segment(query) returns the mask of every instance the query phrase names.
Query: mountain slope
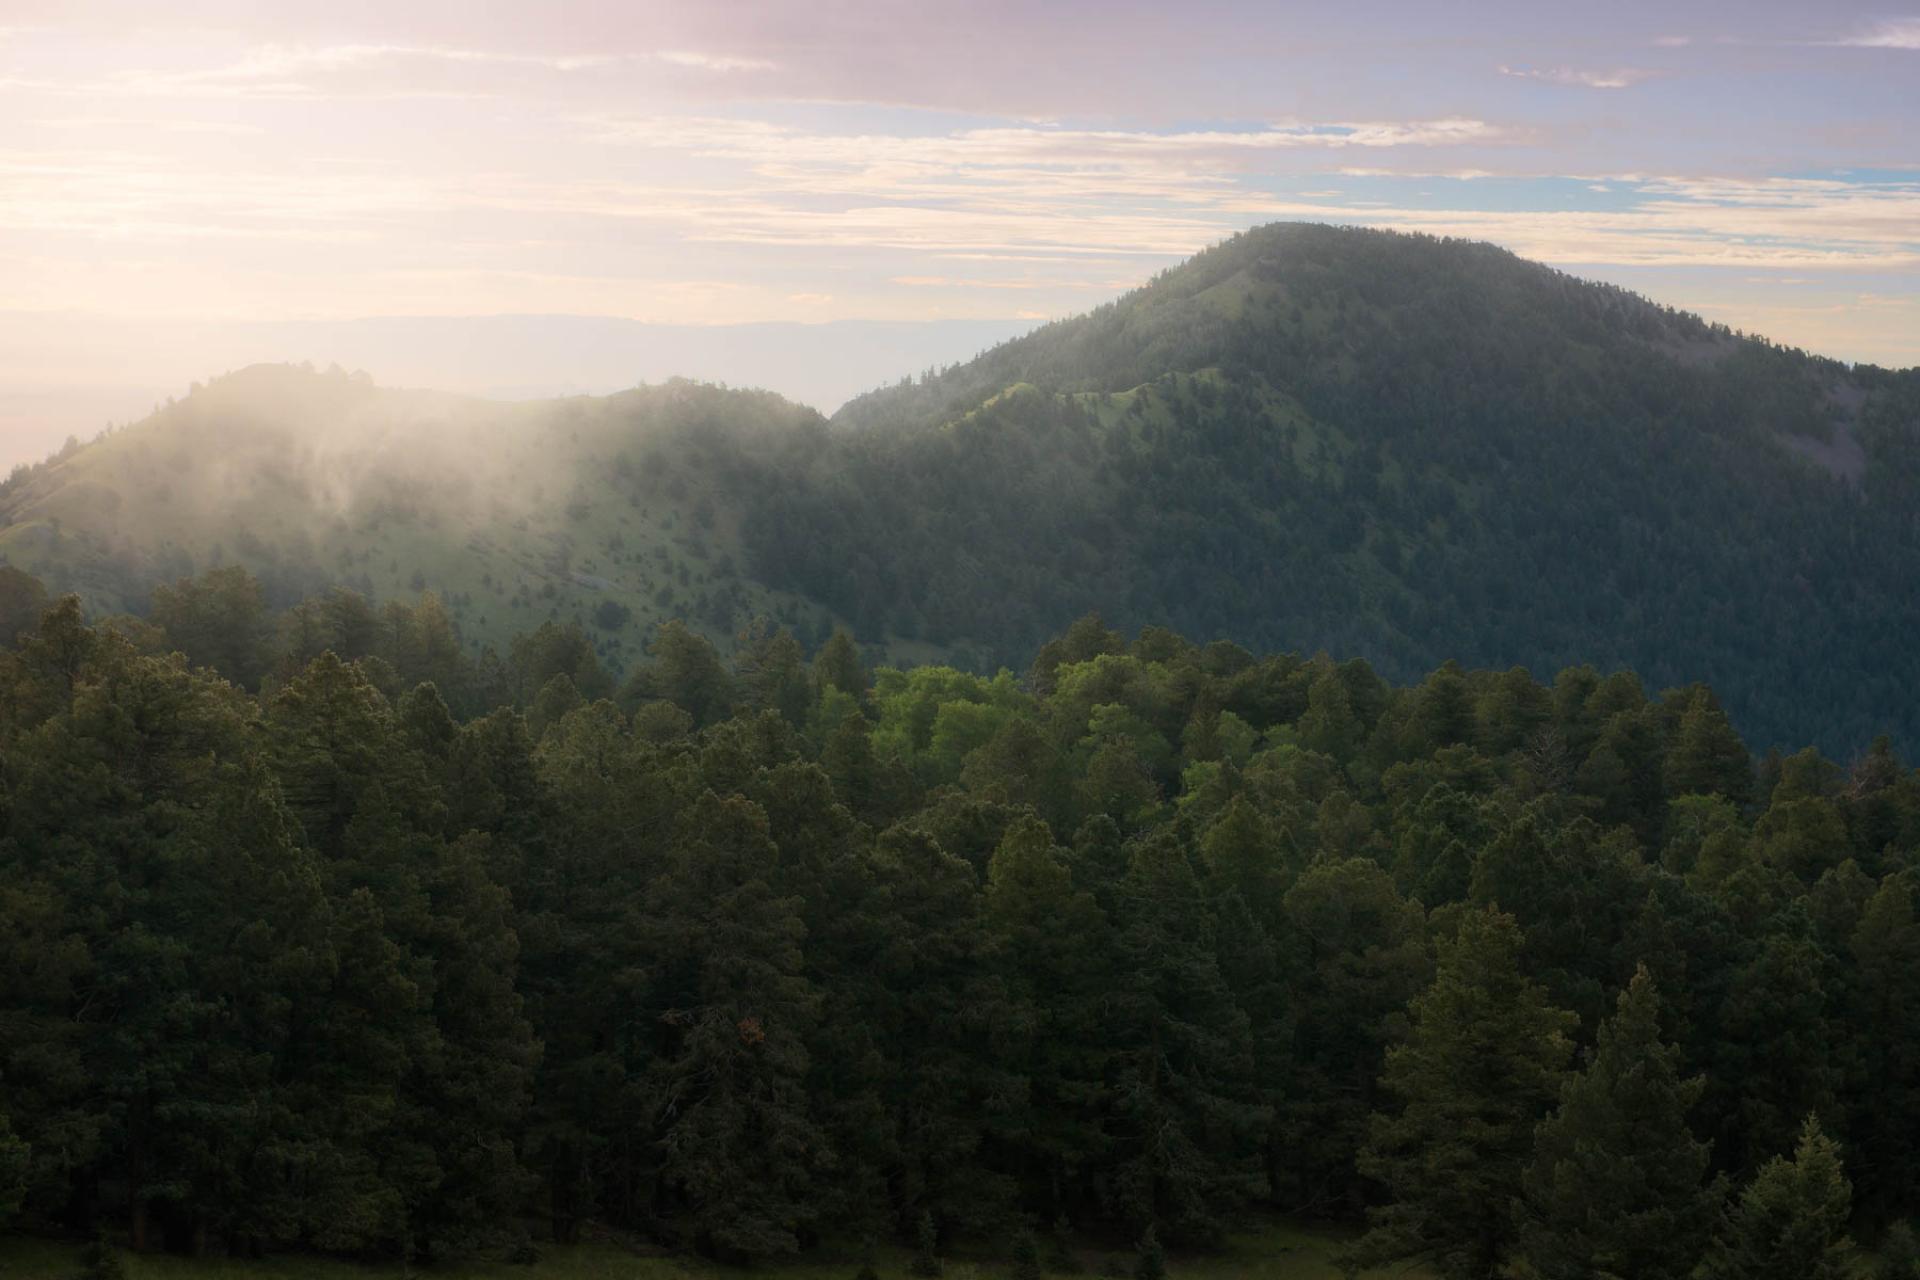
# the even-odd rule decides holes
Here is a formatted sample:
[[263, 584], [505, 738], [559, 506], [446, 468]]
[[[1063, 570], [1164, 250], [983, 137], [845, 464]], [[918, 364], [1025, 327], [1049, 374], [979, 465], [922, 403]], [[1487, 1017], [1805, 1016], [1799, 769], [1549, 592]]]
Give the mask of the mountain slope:
[[814, 637], [837, 619], [897, 657], [1014, 663], [1082, 611], [1270, 648], [1363, 655], [1400, 680], [1454, 659], [1476, 666], [1629, 665], [1658, 685], [1710, 680], [1751, 741], [1816, 742], [1843, 757], [1883, 730], [1920, 747], [1919, 650], [1920, 374], [1851, 367], [1766, 344], [1479, 244], [1310, 225], [1275, 225], [1238, 236], [1089, 315], [1051, 325], [939, 374], [855, 399], [831, 423], [769, 395], [674, 383], [607, 398], [506, 405], [384, 390], [286, 368], [248, 370], [0, 489], [0, 555], [107, 610], [139, 608], [151, 583], [233, 559], [249, 564], [282, 602], [331, 580], [387, 597], [430, 587], [446, 597], [469, 638], [496, 643], [549, 617], [582, 619], [615, 666], [630, 660], [652, 623], [679, 614], [719, 638], [764, 611]]
[[749, 528], [763, 576], [824, 600], [875, 629], [1035, 642], [1082, 608], [1264, 646], [1365, 654], [1400, 679], [1454, 657], [1473, 665], [1629, 664], [1657, 683], [1712, 680], [1751, 737], [1853, 750], [1882, 727], [1920, 743], [1920, 719], [1910, 702], [1919, 614], [1907, 585], [1920, 564], [1919, 376], [1845, 366], [1735, 335], [1609, 287], [1584, 283], [1485, 245], [1286, 224], [1241, 235], [1110, 306], [1004, 345], [967, 366], [854, 401], [836, 418], [855, 438], [803, 488], [789, 485]]
[[362, 377], [258, 365], [212, 382], [148, 419], [10, 480], [0, 494], [0, 556], [62, 590], [76, 590], [95, 612], [143, 611], [153, 585], [229, 563], [242, 563], [262, 579], [270, 601], [283, 606], [337, 582], [377, 599], [410, 598], [429, 588], [443, 598], [469, 640], [497, 646], [550, 618], [581, 621], [613, 666], [625, 665], [659, 622], [681, 616], [717, 635], [730, 635], [736, 618], [765, 612], [816, 633], [832, 621], [793, 597], [766, 588], [742, 574], [737, 514], [717, 488], [734, 458], [826, 433], [819, 414], [766, 393], [733, 391], [678, 381], [608, 397], [510, 404], [374, 387]]

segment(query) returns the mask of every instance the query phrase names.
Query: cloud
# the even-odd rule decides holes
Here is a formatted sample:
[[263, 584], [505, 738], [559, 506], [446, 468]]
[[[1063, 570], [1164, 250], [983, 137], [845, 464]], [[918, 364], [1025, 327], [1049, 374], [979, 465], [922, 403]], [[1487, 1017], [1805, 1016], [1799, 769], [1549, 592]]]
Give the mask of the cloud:
[[46, 127], [91, 130], [112, 130], [128, 132], [155, 130], [169, 133], [215, 135], [235, 137], [261, 136], [268, 132], [265, 127], [257, 124], [234, 121], [124, 116], [73, 116], [43, 119], [39, 123]]
[[1920, 50], [1920, 17], [1906, 17], [1884, 21], [1869, 29], [1847, 37], [1827, 42], [1833, 45], [1848, 47]]
[[1556, 84], [1601, 89], [1625, 89], [1654, 76], [1654, 72], [1641, 69], [1625, 68], [1607, 71], [1585, 70], [1566, 67], [1538, 69], [1502, 65], [1499, 69], [1500, 75]]
[[1687, 47], [1693, 43], [1693, 37], [1686, 35], [1662, 35], [1654, 38], [1651, 42], [1653, 46], [1664, 48], [1676, 48]]
[[420, 67], [518, 69], [564, 74], [614, 65], [628, 59], [610, 54], [537, 55], [457, 47], [377, 43], [352, 43], [312, 46], [270, 44], [255, 45], [223, 65], [178, 70], [146, 68], [117, 69], [97, 79], [66, 82], [37, 82], [33, 87], [90, 97], [111, 96], [200, 98], [264, 98], [309, 99], [354, 94], [397, 97], [472, 96], [475, 91], [416, 83]]
[[1470, 118], [1312, 123], [1283, 122], [1257, 128], [1168, 131], [1097, 130], [1024, 126], [985, 127], [931, 135], [916, 133], [826, 133], [749, 118], [653, 116], [585, 119], [579, 123], [602, 141], [747, 164], [762, 180], [787, 189], [812, 189], [823, 195], [938, 196], [961, 198], [977, 193], [981, 183], [1018, 181], [1032, 195], [1145, 195], [1187, 202], [1204, 202], [1206, 187], [1232, 181], [1229, 175], [1271, 153], [1486, 145], [1518, 140], [1519, 133]]
[[[1120, 291], [1132, 286], [1133, 281], [1108, 279], [985, 279], [971, 276], [913, 275], [900, 275], [889, 278], [892, 284], [915, 288], [946, 288], [1012, 290], [1017, 291], [1077, 290]], [[942, 256], [952, 259], [978, 255], [949, 254]]]
[[671, 50], [659, 52], [655, 56], [660, 60], [674, 65], [718, 72], [757, 71], [774, 70], [776, 66], [775, 62], [762, 58], [713, 54], [695, 51]]
[[[1705, 177], [1649, 179], [1630, 184], [1628, 206], [1603, 210], [1415, 208], [1402, 204], [1369, 209], [1350, 204], [1339, 215], [1345, 221], [1384, 228], [1492, 240], [1530, 258], [1568, 266], [1697, 267], [1782, 270], [1889, 271], [1920, 269], [1920, 183], [1866, 183], [1827, 179], [1739, 179]], [[1326, 216], [1325, 207], [1278, 200], [1251, 200], [1239, 207], [1255, 217]]]

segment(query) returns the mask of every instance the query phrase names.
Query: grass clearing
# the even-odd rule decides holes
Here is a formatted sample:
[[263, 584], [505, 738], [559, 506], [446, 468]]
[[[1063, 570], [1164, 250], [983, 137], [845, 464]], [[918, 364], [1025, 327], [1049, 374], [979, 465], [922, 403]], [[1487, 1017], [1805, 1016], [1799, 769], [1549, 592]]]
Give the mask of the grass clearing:
[[[391, 1264], [368, 1265], [340, 1259], [291, 1255], [260, 1260], [122, 1254], [128, 1280], [397, 1280], [414, 1276], [453, 1280], [747, 1280], [851, 1280], [860, 1267], [859, 1256], [849, 1250], [799, 1263], [733, 1268], [693, 1258], [642, 1256], [609, 1240], [562, 1248], [543, 1248], [541, 1261], [528, 1267], [499, 1261], [473, 1261], [426, 1267]], [[1271, 1220], [1234, 1235], [1220, 1254], [1170, 1256], [1170, 1272], [1174, 1280], [1340, 1280], [1333, 1259], [1347, 1237], [1330, 1228]], [[0, 1276], [8, 1280], [74, 1280], [79, 1274], [77, 1242], [33, 1239], [0, 1240]], [[945, 1280], [1007, 1280], [1012, 1270], [1007, 1260], [964, 1255], [944, 1260]], [[1088, 1280], [1118, 1268], [1130, 1275], [1131, 1253], [1090, 1248], [1081, 1251]], [[878, 1250], [873, 1263], [881, 1280], [906, 1280], [911, 1253], [903, 1248]], [[1431, 1274], [1416, 1268], [1365, 1273], [1369, 1276], [1418, 1280]]]

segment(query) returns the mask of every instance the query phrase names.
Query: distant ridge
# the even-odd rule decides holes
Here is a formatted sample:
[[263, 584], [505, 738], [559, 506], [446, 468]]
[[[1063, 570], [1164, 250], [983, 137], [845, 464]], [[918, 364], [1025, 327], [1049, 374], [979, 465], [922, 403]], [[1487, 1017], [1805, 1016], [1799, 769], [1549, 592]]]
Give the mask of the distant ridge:
[[1281, 223], [1238, 235], [1111, 304], [1007, 342], [962, 365], [854, 398], [831, 421], [767, 395], [677, 382], [615, 396], [510, 405], [382, 390], [284, 369], [218, 382], [155, 417], [10, 484], [0, 496], [0, 554], [104, 610], [139, 609], [152, 582], [237, 559], [263, 574], [279, 597], [334, 580], [383, 596], [441, 592], [470, 639], [496, 642], [551, 615], [593, 625], [610, 661], [629, 661], [653, 623], [676, 614], [721, 637], [763, 611], [812, 636], [843, 619], [874, 647], [979, 666], [1014, 660], [1082, 612], [1265, 648], [1363, 655], [1400, 680], [1442, 664], [1631, 667], [1656, 686], [1710, 680], [1750, 741], [1814, 742], [1843, 757], [1883, 730], [1920, 747], [1920, 600], [1920, 373], [1847, 365], [1766, 343], [1473, 242]]

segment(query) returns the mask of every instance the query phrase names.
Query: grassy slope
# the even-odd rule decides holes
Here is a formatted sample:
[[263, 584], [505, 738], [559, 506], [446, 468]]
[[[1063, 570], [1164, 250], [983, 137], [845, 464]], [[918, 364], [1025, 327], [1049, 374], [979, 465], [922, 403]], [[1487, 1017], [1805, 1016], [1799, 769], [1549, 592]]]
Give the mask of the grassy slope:
[[[549, 1251], [539, 1264], [529, 1267], [486, 1262], [410, 1272], [398, 1265], [370, 1266], [319, 1258], [276, 1258], [263, 1262], [124, 1255], [130, 1280], [340, 1280], [380, 1280], [412, 1273], [454, 1280], [695, 1280], [736, 1280], [750, 1274], [773, 1280], [848, 1280], [860, 1266], [857, 1257], [797, 1265], [770, 1266], [751, 1272], [691, 1260], [640, 1257], [610, 1242]], [[1343, 1240], [1338, 1235], [1285, 1223], [1273, 1223], [1233, 1238], [1222, 1255], [1172, 1258], [1170, 1268], [1174, 1280], [1336, 1280], [1340, 1273], [1331, 1260]], [[0, 1241], [0, 1275], [13, 1280], [66, 1280], [76, 1273], [77, 1249], [70, 1244], [33, 1240]], [[1011, 1273], [1004, 1264], [963, 1258], [946, 1261], [947, 1280], [1003, 1280]], [[882, 1280], [908, 1277], [908, 1253], [883, 1249], [874, 1264]], [[1130, 1269], [1131, 1255], [1083, 1251], [1088, 1277], [1096, 1277], [1112, 1261]], [[1414, 1268], [1364, 1274], [1420, 1280], [1431, 1273]]]

